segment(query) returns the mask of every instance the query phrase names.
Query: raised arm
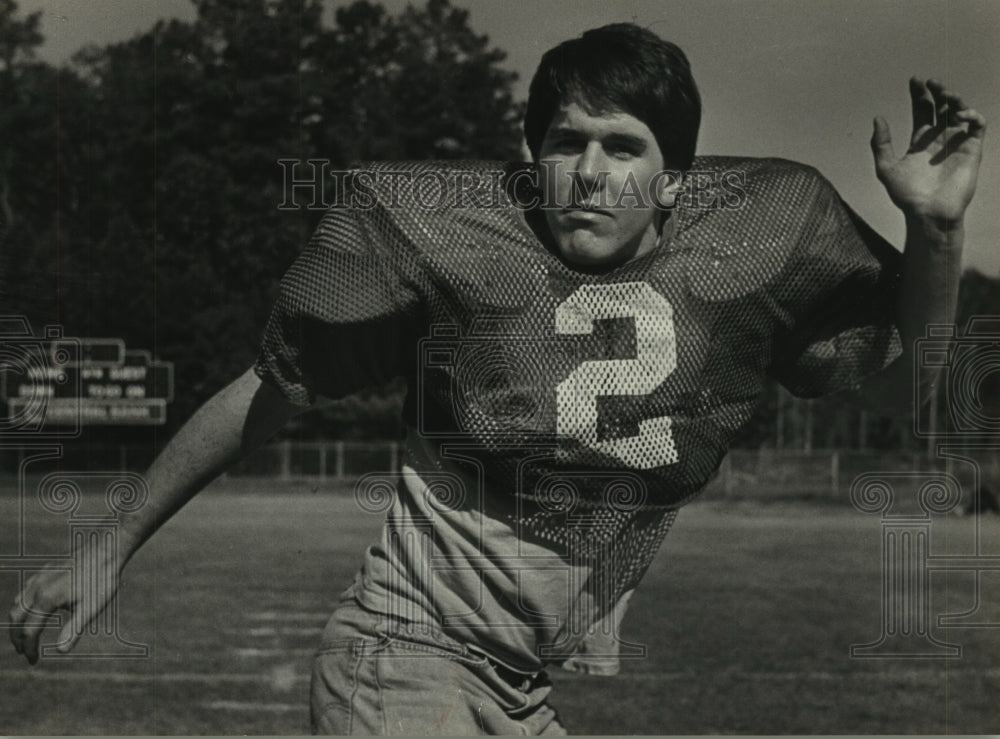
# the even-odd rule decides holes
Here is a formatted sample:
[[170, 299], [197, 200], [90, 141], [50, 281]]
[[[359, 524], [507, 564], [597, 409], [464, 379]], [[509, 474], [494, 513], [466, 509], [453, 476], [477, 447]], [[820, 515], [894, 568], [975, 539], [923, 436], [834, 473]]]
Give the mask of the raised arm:
[[975, 191], [986, 127], [986, 119], [936, 80], [921, 81], [915, 78], [910, 81], [913, 127], [908, 149], [903, 157], [896, 158], [887, 122], [876, 117], [871, 141], [877, 176], [906, 220], [903, 274], [895, 316], [903, 344], [903, 355], [882, 373], [872, 377], [861, 390], [865, 402], [884, 412], [911, 413], [916, 395], [924, 403], [932, 396], [935, 377], [926, 372], [920, 375], [925, 384], [918, 389], [913, 388], [915, 340], [925, 335], [927, 324], [954, 322], [964, 240], [964, 215]]
[[289, 403], [277, 390], [266, 384], [250, 369], [204, 404], [168, 444], [146, 473], [150, 497], [148, 504], [135, 513], [122, 518], [117, 555], [114, 560], [96, 563], [94, 571], [76, 572], [76, 582], [84, 587], [74, 592], [72, 574], [64, 570], [48, 570], [29, 578], [10, 612], [10, 638], [16, 650], [34, 664], [39, 657], [39, 638], [48, 617], [59, 610], [69, 611], [57, 644], [62, 652], [72, 649], [87, 625], [103, 611], [114, 597], [122, 569], [144, 542], [175, 513], [205, 486], [236, 461], [261, 445], [293, 417], [307, 408]]

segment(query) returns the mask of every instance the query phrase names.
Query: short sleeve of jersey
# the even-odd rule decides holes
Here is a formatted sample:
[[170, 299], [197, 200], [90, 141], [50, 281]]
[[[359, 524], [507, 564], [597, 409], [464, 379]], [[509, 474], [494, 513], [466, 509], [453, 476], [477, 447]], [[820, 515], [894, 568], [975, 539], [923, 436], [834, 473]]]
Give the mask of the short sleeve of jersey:
[[807, 180], [802, 201], [788, 205], [805, 208], [796, 250], [771, 292], [785, 325], [776, 342], [770, 373], [797, 396], [810, 397], [858, 388], [864, 378], [880, 370], [899, 355], [901, 348], [894, 321], [902, 255], [880, 236], [843, 202], [832, 186], [815, 171], [804, 167], [799, 175]]
[[255, 368], [261, 379], [279, 388], [290, 401], [304, 406], [312, 403], [318, 395], [336, 399], [405, 373], [405, 362], [413, 342], [415, 313], [419, 312], [419, 300], [403, 276], [391, 239], [374, 228], [372, 214], [363, 209], [335, 206], [325, 214], [308, 245], [282, 278], [279, 295], [269, 318]]

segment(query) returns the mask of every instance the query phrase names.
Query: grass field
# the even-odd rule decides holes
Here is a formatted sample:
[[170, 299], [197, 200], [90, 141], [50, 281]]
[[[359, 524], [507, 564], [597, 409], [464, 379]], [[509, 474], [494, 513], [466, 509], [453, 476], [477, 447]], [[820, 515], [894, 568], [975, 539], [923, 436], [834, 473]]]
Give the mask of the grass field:
[[[786, 501], [781, 503], [697, 502], [684, 509], [634, 600], [623, 638], [647, 646], [647, 657], [625, 663], [622, 675], [611, 678], [579, 677], [553, 670], [555, 704], [571, 734], [826, 733], [997, 733], [1000, 728], [1000, 628], [932, 628], [933, 637], [964, 648], [959, 659], [851, 659], [849, 646], [876, 640], [881, 632], [881, 526], [877, 516], [861, 514], [846, 504]], [[5, 644], [0, 650], [0, 734], [308, 734], [307, 691], [311, 656], [336, 597], [349, 582], [380, 522], [356, 508], [350, 496], [302, 485], [270, 490], [267, 482], [217, 484], [180, 514], [133, 560], [120, 597], [119, 628], [124, 638], [150, 646], [149, 658], [124, 660], [45, 658], [32, 669]], [[941, 571], [931, 578], [931, 614], [969, 611], [976, 603], [976, 576], [970, 571]], [[40, 510], [31, 498], [26, 505], [24, 529], [28, 554], [57, 553], [67, 545], [66, 520]], [[939, 517], [931, 527], [931, 554], [969, 554], [972, 550], [973, 518]], [[0, 556], [17, 553], [17, 498], [7, 486], [0, 496]], [[978, 622], [1000, 623], [1000, 572], [985, 572], [980, 578]], [[1000, 554], [1000, 523], [994, 517], [982, 523], [983, 553]], [[3, 619], [18, 582], [8, 558], [0, 576]]]

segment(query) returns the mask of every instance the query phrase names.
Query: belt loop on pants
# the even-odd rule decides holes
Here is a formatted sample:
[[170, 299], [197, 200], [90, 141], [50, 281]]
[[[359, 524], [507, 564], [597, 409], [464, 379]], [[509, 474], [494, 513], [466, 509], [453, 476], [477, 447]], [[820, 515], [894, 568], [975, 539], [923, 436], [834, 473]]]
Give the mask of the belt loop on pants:
[[525, 693], [532, 689], [536, 680], [541, 673], [540, 671], [530, 672], [519, 671], [499, 661], [483, 650], [472, 646], [466, 646], [469, 650], [484, 657], [494, 670], [498, 677], [515, 690]]

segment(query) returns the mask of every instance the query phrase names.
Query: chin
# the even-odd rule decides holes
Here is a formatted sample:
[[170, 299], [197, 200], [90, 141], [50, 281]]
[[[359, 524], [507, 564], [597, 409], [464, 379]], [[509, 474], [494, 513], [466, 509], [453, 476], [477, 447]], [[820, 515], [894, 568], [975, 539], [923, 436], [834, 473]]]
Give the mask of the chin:
[[628, 260], [627, 256], [621, 253], [621, 247], [617, 248], [612, 244], [604, 243], [591, 239], [580, 239], [571, 237], [559, 247], [560, 254], [565, 262], [575, 267], [587, 269], [612, 268]]
[[587, 251], [570, 250], [562, 252], [563, 259], [569, 264], [576, 267], [591, 269], [605, 267], [611, 267], [616, 265], [618, 260], [611, 256], [604, 254], [597, 254]]

